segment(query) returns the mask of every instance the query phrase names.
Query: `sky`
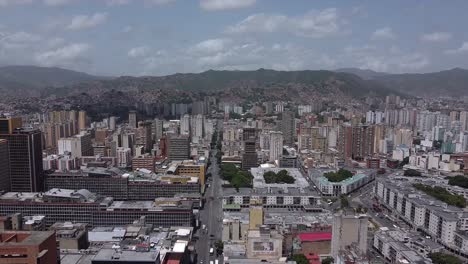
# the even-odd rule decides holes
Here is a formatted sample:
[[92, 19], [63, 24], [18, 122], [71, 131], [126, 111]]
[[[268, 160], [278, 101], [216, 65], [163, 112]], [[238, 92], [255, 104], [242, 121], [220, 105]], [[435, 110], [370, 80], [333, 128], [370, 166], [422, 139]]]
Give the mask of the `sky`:
[[254, 70], [260, 68], [280, 70], [303, 70], [334, 69], [352, 67], [394, 73], [438, 71], [457, 67], [468, 68], [468, 15], [468, 1], [464, 0], [297, 0], [0, 0], [0, 65], [23, 65], [56, 66], [101, 75], [115, 76], [126, 75], [164, 75], [176, 73], [199, 72], [211, 69], [222, 70]]

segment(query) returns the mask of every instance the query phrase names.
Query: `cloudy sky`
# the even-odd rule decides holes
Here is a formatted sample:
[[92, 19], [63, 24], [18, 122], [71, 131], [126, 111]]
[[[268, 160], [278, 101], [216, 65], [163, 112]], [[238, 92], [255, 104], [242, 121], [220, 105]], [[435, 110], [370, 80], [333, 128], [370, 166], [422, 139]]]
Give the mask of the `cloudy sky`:
[[464, 0], [378, 0], [151, 0], [0, 0], [0, 65], [26, 65], [56, 66], [105, 75], [162, 75], [180, 72], [198, 72], [210, 69], [247, 69], [270, 68], [279, 70], [330, 69], [354, 67], [390, 72], [427, 72], [459, 67], [468, 68], [468, 15], [468, 1]]

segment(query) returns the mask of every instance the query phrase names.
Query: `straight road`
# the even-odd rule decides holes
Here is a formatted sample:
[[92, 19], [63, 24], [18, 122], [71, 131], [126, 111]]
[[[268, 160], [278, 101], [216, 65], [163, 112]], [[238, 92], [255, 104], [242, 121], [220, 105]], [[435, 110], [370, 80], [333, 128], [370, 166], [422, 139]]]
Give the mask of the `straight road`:
[[[198, 262], [200, 263], [209, 264], [210, 260], [214, 262], [217, 257], [220, 263], [222, 263], [222, 259], [220, 255], [218, 258], [215, 253], [212, 257], [209, 252], [211, 247], [215, 249], [214, 245], [215, 241], [222, 239], [222, 221], [223, 217], [222, 204], [222, 180], [220, 174], [220, 169], [216, 157], [218, 150], [214, 149], [211, 154], [210, 157], [211, 164], [207, 172], [211, 174], [211, 178], [207, 180], [209, 186], [205, 190], [205, 204], [202, 210], [200, 210], [200, 226], [206, 225], [206, 229], [198, 231], [199, 237], [196, 246], [196, 250], [198, 254]], [[218, 132], [222, 129], [218, 126]]]

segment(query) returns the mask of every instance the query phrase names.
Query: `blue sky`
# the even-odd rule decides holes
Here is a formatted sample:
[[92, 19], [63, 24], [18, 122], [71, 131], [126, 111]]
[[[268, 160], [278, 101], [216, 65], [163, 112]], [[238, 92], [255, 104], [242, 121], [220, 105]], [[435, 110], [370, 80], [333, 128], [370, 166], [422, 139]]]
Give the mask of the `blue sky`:
[[246, 70], [264, 68], [281, 70], [330, 69], [354, 67], [397, 73], [406, 72], [429, 72], [458, 67], [468, 68], [468, 15], [468, 1], [462, 0], [439, 1], [433, 0], [360, 0], [161, 0], [0, 0], [0, 65], [26, 65], [57, 66], [96, 74], [111, 75], [162, 75], [180, 72], [198, 72], [210, 69], [233, 69]]

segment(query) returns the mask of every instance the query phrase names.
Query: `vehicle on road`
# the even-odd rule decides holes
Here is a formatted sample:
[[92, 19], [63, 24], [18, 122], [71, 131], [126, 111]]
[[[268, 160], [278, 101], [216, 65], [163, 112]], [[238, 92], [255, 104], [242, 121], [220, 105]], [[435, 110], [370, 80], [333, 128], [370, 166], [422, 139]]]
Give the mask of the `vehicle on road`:
[[213, 247], [211, 247], [209, 252], [210, 254], [211, 257], [214, 253], [214, 251]]
[[217, 258], [215, 261], [215, 264], [218, 264], [219, 262]]
[[206, 225], [204, 223], [202, 226], [202, 230], [205, 230], [206, 229]]

